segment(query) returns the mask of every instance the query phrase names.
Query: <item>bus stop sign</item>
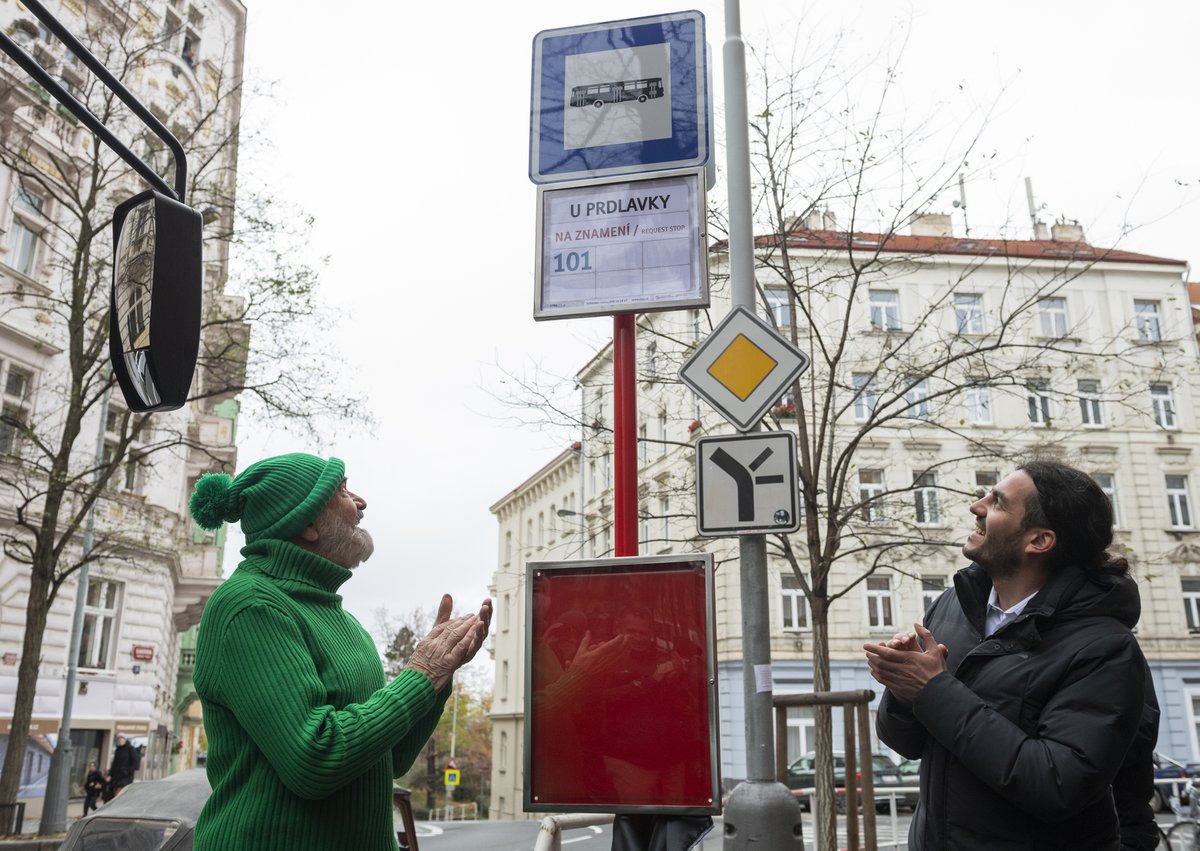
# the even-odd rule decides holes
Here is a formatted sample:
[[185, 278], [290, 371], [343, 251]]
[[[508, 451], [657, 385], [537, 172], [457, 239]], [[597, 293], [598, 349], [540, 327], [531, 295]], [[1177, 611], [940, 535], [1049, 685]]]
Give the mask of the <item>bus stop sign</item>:
[[530, 178], [537, 183], [622, 175], [650, 171], [704, 166], [709, 159], [708, 86], [703, 14], [689, 11], [543, 31], [534, 37], [531, 118]]

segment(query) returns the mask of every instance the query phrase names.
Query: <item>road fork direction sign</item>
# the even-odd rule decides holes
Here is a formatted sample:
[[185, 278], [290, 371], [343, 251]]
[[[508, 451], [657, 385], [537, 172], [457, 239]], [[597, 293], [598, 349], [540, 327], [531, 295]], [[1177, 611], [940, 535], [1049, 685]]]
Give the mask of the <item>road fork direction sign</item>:
[[735, 307], [680, 368], [678, 377], [741, 431], [749, 431], [781, 396], [788, 386], [809, 367], [809, 358], [785, 340], [762, 320], [743, 307]]
[[788, 430], [703, 438], [697, 442], [697, 526], [699, 534], [707, 536], [794, 532], [799, 528], [799, 493], [797, 485], [797, 454], [795, 434]]

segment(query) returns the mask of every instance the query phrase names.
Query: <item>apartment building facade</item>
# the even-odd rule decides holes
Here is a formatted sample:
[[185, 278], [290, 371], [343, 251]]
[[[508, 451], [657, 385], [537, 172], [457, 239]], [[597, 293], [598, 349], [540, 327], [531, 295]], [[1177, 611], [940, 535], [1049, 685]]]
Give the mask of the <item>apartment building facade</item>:
[[[219, 390], [246, 365], [244, 350], [219, 364], [210, 354], [246, 330], [233, 321], [222, 342], [206, 332], [193, 391], [199, 399], [176, 411], [157, 413], [136, 433], [119, 392], [94, 395], [74, 437], [66, 439], [65, 474], [79, 484], [70, 488], [59, 534], [78, 521], [76, 533], [63, 541], [59, 571], [77, 564], [83, 553], [84, 528], [91, 523], [94, 552], [104, 554], [90, 563], [72, 718], [72, 792], [78, 791], [89, 760], [106, 767], [118, 732], [147, 747], [141, 774], [149, 778], [172, 772], [201, 737], [179, 735], [194, 694], [178, 682], [182, 633], [198, 622], [204, 603], [220, 580], [223, 538], [195, 527], [185, 508], [193, 482], [205, 471], [234, 463], [238, 403], [233, 393]], [[82, 358], [86, 392], [105, 381], [108, 344], [93, 350], [93, 323], [107, 323], [111, 208], [146, 187], [43, 89], [9, 61], [0, 66], [0, 147], [0, 369], [0, 537], [6, 542], [0, 561], [0, 745], [21, 747], [8, 741], [27, 626], [30, 574], [26, 545], [45, 508], [47, 469], [71, 419], [68, 410]], [[204, 206], [204, 304], [207, 318], [236, 314], [237, 301], [223, 292], [229, 272], [228, 242], [219, 236], [232, 226], [246, 9], [238, 0], [154, 0], [120, 3], [59, 0], [46, 5], [190, 150], [190, 203]], [[19, 799], [36, 802], [44, 793], [46, 774], [62, 714], [78, 573], [63, 579], [47, 616]], [[95, 108], [104, 98], [90, 72], [24, 6], [0, 3], [0, 26], [75, 97]], [[172, 184], [175, 169], [161, 141], [117, 109], [110, 125], [134, 152]], [[85, 495], [96, 470], [116, 466], [91, 513]]]
[[[861, 644], [912, 625], [964, 564], [959, 548], [972, 521], [966, 506], [1025, 455], [1052, 455], [1089, 471], [1108, 492], [1116, 508], [1115, 546], [1129, 557], [1141, 588], [1144, 611], [1138, 629], [1163, 710], [1159, 750], [1190, 759], [1200, 758], [1200, 542], [1194, 504], [1200, 479], [1195, 401], [1198, 355], [1182, 262], [1089, 245], [1078, 226], [1059, 224], [1052, 238], [1016, 241], [955, 237], [945, 216], [915, 221], [912, 234], [839, 233], [827, 219], [756, 239], [759, 312], [814, 359], [810, 373], [772, 409], [766, 427], [801, 431], [841, 473], [817, 482], [817, 503], [837, 513], [843, 554], [830, 564], [828, 624], [831, 689], [877, 689], [863, 663]], [[711, 310], [642, 315], [638, 328], [639, 539], [642, 553], [714, 552], [722, 772], [727, 785], [745, 776], [741, 625], [736, 540], [696, 536], [694, 444], [699, 437], [734, 430], [676, 379], [677, 368], [729, 309], [725, 245], [710, 251]], [[525, 560], [611, 556], [612, 358], [607, 348], [577, 373], [583, 425], [578, 446], [493, 506], [502, 542], [495, 588], [520, 590]], [[769, 541], [773, 690], [778, 694], [813, 690], [814, 612], [778, 541]], [[518, 817], [521, 787], [523, 596], [513, 592], [507, 630], [496, 635], [497, 683], [509, 681], [508, 699], [496, 702], [495, 737], [505, 734], [506, 763], [493, 769], [493, 807], [505, 800], [504, 817]], [[790, 710], [787, 747], [792, 757], [813, 748], [812, 717], [806, 710]], [[789, 540], [803, 571], [811, 571], [803, 529]], [[576, 524], [567, 529], [542, 524], [568, 502]], [[844, 495], [833, 505], [826, 494], [837, 487]]]

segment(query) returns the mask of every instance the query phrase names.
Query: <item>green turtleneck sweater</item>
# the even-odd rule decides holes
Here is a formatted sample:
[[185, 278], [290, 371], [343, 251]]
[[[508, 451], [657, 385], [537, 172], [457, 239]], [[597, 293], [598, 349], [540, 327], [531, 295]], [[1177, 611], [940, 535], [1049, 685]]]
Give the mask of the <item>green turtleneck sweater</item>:
[[195, 847], [199, 851], [394, 851], [397, 847], [392, 818], [392, 780], [406, 771], [432, 733], [451, 688], [437, 696], [427, 676], [408, 669], [388, 684], [371, 637], [342, 606], [337, 590], [352, 573], [287, 541], [266, 540], [244, 547], [242, 563], [208, 600], [200, 624], [194, 682], [201, 700], [209, 746], [206, 773], [214, 790], [197, 821]]

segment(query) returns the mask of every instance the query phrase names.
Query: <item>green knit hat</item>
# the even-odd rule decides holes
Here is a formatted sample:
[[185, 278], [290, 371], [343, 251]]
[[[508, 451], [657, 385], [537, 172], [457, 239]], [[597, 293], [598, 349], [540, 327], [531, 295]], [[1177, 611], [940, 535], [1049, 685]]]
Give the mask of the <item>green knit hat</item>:
[[250, 466], [234, 479], [225, 473], [207, 473], [199, 479], [189, 502], [189, 510], [198, 524], [206, 530], [216, 530], [224, 522], [240, 521], [247, 544], [262, 539], [287, 539], [299, 533], [317, 517], [330, 501], [345, 476], [344, 462], [336, 458], [326, 460], [304, 453], [294, 453], [265, 459]]

